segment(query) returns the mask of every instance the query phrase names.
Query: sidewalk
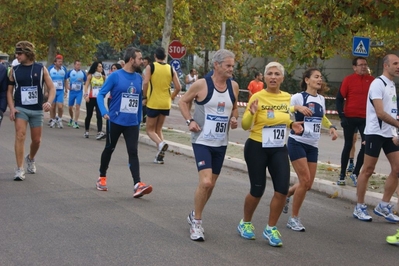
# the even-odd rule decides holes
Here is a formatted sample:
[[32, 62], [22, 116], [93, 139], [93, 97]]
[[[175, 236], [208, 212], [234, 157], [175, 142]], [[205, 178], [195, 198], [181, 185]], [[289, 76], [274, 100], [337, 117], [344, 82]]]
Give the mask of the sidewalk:
[[[312, 186], [312, 190], [327, 194], [330, 197], [339, 197], [355, 202], [357, 201], [356, 188], [348, 185], [346, 186], [339, 186], [329, 180], [320, 179], [316, 177]], [[185, 156], [194, 157], [193, 151], [191, 146], [176, 142], [171, 141], [166, 138], [169, 148], [168, 150]], [[230, 156], [226, 156], [224, 162], [224, 167], [227, 167], [241, 171], [247, 172], [246, 164], [244, 160], [238, 158], [234, 158]], [[365, 203], [370, 206], [376, 206], [381, 201], [382, 197], [381, 193], [367, 191], [365, 199]], [[147, 145], [154, 146], [154, 144], [145, 133], [140, 133], [139, 142]], [[84, 123], [84, 118], [86, 114], [85, 109], [83, 104], [79, 121], [82, 126]], [[298, 179], [295, 172], [291, 172], [291, 183], [297, 183]], [[63, 120], [67, 122], [69, 118], [67, 107], [64, 106], [64, 113]], [[91, 128], [96, 128], [95, 115], [92, 116]], [[398, 198], [392, 196], [391, 203], [397, 206], [398, 202]], [[338, 130], [342, 129], [339, 124], [339, 121], [332, 121], [338, 128]], [[178, 130], [168, 129], [180, 134], [187, 134]], [[172, 108], [178, 108], [176, 104], [173, 104]], [[236, 145], [238, 144], [230, 143], [232, 145]]]

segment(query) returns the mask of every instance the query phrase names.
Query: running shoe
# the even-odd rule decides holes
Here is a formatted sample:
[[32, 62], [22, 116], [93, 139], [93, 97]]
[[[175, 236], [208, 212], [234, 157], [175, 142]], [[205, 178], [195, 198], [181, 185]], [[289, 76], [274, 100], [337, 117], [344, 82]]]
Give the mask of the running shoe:
[[397, 233], [396, 234], [391, 236], [387, 236], [387, 238], [386, 239], [387, 243], [394, 245], [399, 245], [399, 229], [397, 229]]
[[54, 119], [52, 119], [49, 126], [51, 127], [49, 128], [54, 128], [56, 123], [56, 120]]
[[190, 228], [190, 239], [194, 241], [203, 241], [205, 240], [203, 231], [204, 231], [203, 227], [202, 226], [202, 221], [197, 221], [193, 223], [192, 224]]
[[[187, 222], [188, 222], [191, 227], [194, 222], [195, 213], [193, 209], [189, 214], [187, 218]], [[203, 227], [202, 230], [203, 228], [203, 233], [205, 233]]]
[[350, 177], [351, 181], [352, 180], [355, 187], [357, 186], [357, 175], [355, 174], [351, 174]]
[[347, 172], [353, 172], [354, 168], [354, 164], [352, 163], [350, 163], [347, 169]]
[[399, 222], [399, 217], [393, 213], [392, 208], [393, 210], [393, 205], [389, 204], [387, 206], [383, 207], [382, 208], [381, 203], [380, 203], [375, 207], [373, 212], [377, 215], [385, 218], [387, 221], [392, 222], [394, 223]]
[[89, 132], [85, 132], [84, 134], [84, 138], [89, 138]]
[[162, 159], [158, 161], [158, 153], [157, 155], [154, 159], [154, 163], [159, 164], [164, 164], [163, 156]]
[[96, 183], [96, 188], [101, 191], [106, 191], [108, 190], [106, 182], [107, 181], [106, 177], [99, 177]]
[[289, 205], [290, 201], [290, 197], [287, 197], [286, 200], [286, 202], [282, 212], [284, 213], [288, 213]]
[[280, 238], [281, 235], [276, 226], [272, 227], [271, 227], [269, 231], [266, 226], [263, 232], [263, 237], [269, 241], [269, 245], [276, 247], [279, 247], [283, 245], [283, 244]]
[[61, 118], [57, 118], [57, 121], [56, 121], [58, 128], [62, 129], [63, 127], [63, 123]]
[[29, 159], [29, 153], [25, 158], [25, 159], [27, 166], [27, 172], [30, 174], [34, 174], [36, 173], [36, 169], [35, 160], [33, 159]]
[[142, 182], [138, 182], [134, 187], [134, 193], [133, 197], [136, 198], [142, 197], [143, 195], [148, 194], [152, 192], [152, 186], [150, 185], [146, 185], [146, 184]]
[[353, 214], [353, 217], [358, 219], [362, 221], [372, 221], [372, 217], [368, 214], [367, 207], [367, 205], [363, 204], [362, 203], [361, 207], [357, 207], [357, 205], [355, 206]]
[[164, 142], [159, 143], [158, 152], [156, 156], [156, 161], [158, 161], [158, 163], [162, 161], [163, 161], [163, 159], [165, 155], [165, 150], [166, 152], [168, 148], [168, 144]]
[[345, 178], [345, 176], [340, 175], [339, 178], [338, 182], [337, 180], [337, 185], [344, 186], [346, 185]]
[[50, 126], [52, 121], [54, 120], [52, 119], [50, 119], [48, 123], [48, 126]]
[[17, 168], [15, 172], [14, 179], [14, 181], [23, 181], [25, 178], [25, 173], [23, 168]]
[[299, 217], [289, 217], [287, 224], [287, 228], [291, 229], [295, 231], [303, 232], [305, 231], [305, 227], [302, 224]]
[[96, 138], [96, 140], [100, 140], [104, 138], [105, 137], [105, 133], [101, 131], [102, 132], [98, 132]]
[[67, 125], [69, 126], [67, 127], [72, 127], [73, 125], [73, 121], [74, 120], [70, 119]]
[[75, 129], [79, 129], [79, 126], [77, 122], [74, 122], [73, 127]]
[[244, 222], [242, 218], [241, 220], [238, 226], [237, 225], [237, 230], [241, 236], [242, 237], [246, 239], [254, 240], [255, 238], [254, 230], [255, 230], [254, 226], [253, 226], [252, 222]]

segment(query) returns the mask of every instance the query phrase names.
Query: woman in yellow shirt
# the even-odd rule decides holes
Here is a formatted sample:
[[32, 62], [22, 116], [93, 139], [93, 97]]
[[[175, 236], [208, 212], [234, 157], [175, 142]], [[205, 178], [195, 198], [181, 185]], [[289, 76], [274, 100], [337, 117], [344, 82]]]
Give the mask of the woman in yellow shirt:
[[292, 128], [297, 135], [303, 131], [302, 122], [291, 122], [289, 110], [291, 95], [280, 90], [280, 86], [284, 79], [284, 68], [280, 63], [272, 62], [265, 66], [264, 78], [267, 88], [255, 94], [250, 100], [242, 119], [242, 128], [246, 130], [250, 129], [250, 134], [244, 148], [244, 155], [247, 166], [251, 186], [249, 194], [246, 196], [244, 206], [244, 215], [237, 228], [238, 231], [243, 238], [250, 239], [255, 239], [254, 228], [251, 222], [253, 214], [263, 195], [266, 185], [266, 167], [269, 170], [275, 191], [270, 204], [270, 210], [268, 223], [263, 232], [263, 236], [268, 240], [271, 246], [282, 246], [279, 230], [278, 232], [276, 225], [284, 206], [289, 187], [290, 175], [290, 170], [286, 140], [288, 133], [287, 127]]

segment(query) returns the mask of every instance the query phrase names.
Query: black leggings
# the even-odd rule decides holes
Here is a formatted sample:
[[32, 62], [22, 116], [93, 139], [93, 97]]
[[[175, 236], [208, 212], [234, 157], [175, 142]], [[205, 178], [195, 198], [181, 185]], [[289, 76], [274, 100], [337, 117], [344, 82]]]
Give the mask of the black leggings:
[[[341, 171], [340, 175], [344, 177], [346, 175], [346, 171], [350, 153], [353, 143], [353, 137], [357, 128], [361, 136], [361, 141], [363, 142], [365, 141], [364, 128], [365, 130], [366, 119], [362, 118], [346, 118], [340, 123], [343, 128], [344, 138], [344, 147], [342, 151], [341, 158]], [[355, 168], [353, 174], [359, 175], [359, 173], [364, 161], [364, 157], [365, 145], [361, 144], [361, 146], [357, 158]]]
[[134, 184], [140, 182], [140, 171], [138, 153], [138, 148], [139, 126], [122, 126], [111, 122], [107, 119], [106, 126], [106, 144], [101, 156], [100, 175], [105, 177], [107, 169], [108, 169], [112, 154], [114, 151], [119, 138], [122, 133], [125, 140], [128, 156], [128, 164], [131, 174], [133, 178]]
[[253, 197], [262, 197], [263, 194], [266, 187], [266, 167], [269, 170], [275, 191], [285, 195], [288, 193], [290, 178], [290, 169], [287, 146], [275, 148], [263, 148], [262, 143], [251, 139], [248, 139], [245, 144], [244, 151], [244, 155], [247, 166], [251, 186], [250, 193]]
[[93, 114], [94, 108], [96, 108], [97, 129], [98, 132], [102, 131], [103, 123], [101, 113], [98, 107], [97, 100], [96, 98], [90, 98], [89, 102], [86, 102], [86, 111], [85, 126], [85, 130], [88, 131], [89, 131], [91, 119]]

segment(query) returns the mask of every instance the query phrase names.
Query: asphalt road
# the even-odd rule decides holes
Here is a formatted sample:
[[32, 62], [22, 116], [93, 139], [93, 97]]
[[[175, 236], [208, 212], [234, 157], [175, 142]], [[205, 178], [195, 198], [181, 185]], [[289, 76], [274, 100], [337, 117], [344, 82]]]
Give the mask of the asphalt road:
[[[309, 191], [301, 212], [302, 219], [307, 231], [303, 233], [291, 231], [285, 227], [288, 216], [283, 214], [278, 224], [284, 245], [280, 248], [271, 247], [262, 237], [262, 229], [266, 225], [272, 190], [270, 181], [264, 196], [254, 216], [254, 223], [257, 239], [253, 241], [240, 238], [235, 228], [242, 216], [244, 198], [249, 188], [247, 173], [224, 167], [213, 194], [204, 211], [204, 224], [206, 241], [202, 243], [194, 242], [189, 239], [189, 227], [185, 219], [193, 206], [193, 196], [198, 180], [196, 169], [192, 158], [171, 153], [166, 154], [165, 165], [156, 165], [152, 163], [156, 147], [139, 144], [139, 151], [142, 180], [154, 186], [153, 192], [140, 199], [133, 199], [133, 185], [127, 165], [126, 150], [122, 138], [114, 153], [108, 174], [108, 193], [95, 190], [101, 151], [105, 141], [95, 141], [93, 132], [89, 139], [83, 139], [83, 129], [52, 129], [44, 127], [42, 144], [36, 159], [38, 172], [34, 175], [26, 175], [26, 180], [22, 182], [13, 181], [15, 163], [14, 152], [14, 127], [6, 115], [0, 130], [0, 200], [0, 224], [0, 265], [307, 265], [396, 265], [398, 258], [398, 247], [385, 244], [385, 236], [395, 232], [398, 226], [377, 218], [371, 223], [361, 222], [351, 217], [353, 203], [338, 198], [332, 199], [323, 194]], [[30, 146], [27, 140], [25, 147]]]

